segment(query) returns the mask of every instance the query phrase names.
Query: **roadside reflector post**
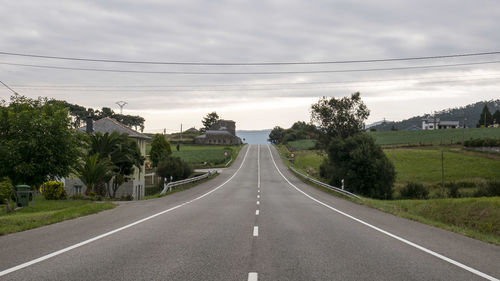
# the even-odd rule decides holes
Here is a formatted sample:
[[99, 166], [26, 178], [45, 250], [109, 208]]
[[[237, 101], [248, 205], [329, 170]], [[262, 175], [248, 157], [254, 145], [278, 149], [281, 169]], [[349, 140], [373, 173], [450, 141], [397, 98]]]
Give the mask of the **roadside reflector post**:
[[342, 179], [341, 182], [341, 189], [344, 190], [344, 179]]

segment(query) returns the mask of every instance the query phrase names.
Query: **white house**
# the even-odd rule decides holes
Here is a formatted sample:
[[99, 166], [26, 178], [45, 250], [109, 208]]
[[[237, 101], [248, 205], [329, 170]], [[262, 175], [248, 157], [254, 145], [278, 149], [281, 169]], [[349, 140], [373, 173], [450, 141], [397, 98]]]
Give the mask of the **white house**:
[[438, 118], [429, 117], [427, 118], [422, 119], [422, 129], [425, 130], [448, 129], [454, 129], [459, 127], [459, 121], [442, 121]]
[[[108, 133], [117, 132], [121, 134], [125, 133], [130, 138], [137, 142], [141, 153], [144, 157], [146, 154], [146, 141], [150, 140], [151, 138], [126, 126], [112, 118], [107, 117], [96, 121], [88, 120], [87, 126], [79, 128], [80, 131], [85, 131], [91, 133], [95, 132]], [[118, 198], [125, 195], [132, 195], [135, 201], [143, 197], [144, 197], [145, 187], [145, 168], [143, 164], [140, 169], [134, 168], [134, 173], [131, 179], [123, 184], [119, 187], [115, 196]], [[83, 194], [86, 189], [85, 185], [77, 178], [73, 177], [68, 177], [65, 181], [65, 189], [68, 195]]]

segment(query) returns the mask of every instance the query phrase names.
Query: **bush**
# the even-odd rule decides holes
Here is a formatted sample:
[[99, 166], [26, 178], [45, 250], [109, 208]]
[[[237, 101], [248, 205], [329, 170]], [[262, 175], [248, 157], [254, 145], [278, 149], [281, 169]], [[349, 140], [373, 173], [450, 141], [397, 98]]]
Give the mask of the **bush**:
[[12, 187], [12, 184], [9, 178], [6, 177], [1, 180], [0, 181], [0, 204], [4, 204], [5, 203], [5, 199], [10, 200], [8, 199], [12, 199], [13, 195], [14, 195]]
[[471, 139], [464, 142], [464, 146], [469, 147], [496, 147], [500, 146], [500, 139], [485, 138], [481, 139], [477, 138], [479, 139]]
[[404, 199], [427, 199], [429, 196], [429, 190], [423, 184], [410, 182], [400, 190], [401, 198]]
[[159, 162], [157, 169], [157, 174], [162, 177], [168, 180], [172, 177], [174, 181], [181, 180], [187, 178], [191, 175], [193, 171], [191, 167], [186, 163], [182, 161], [179, 157], [168, 156]]
[[380, 146], [376, 145], [374, 139], [365, 133], [359, 133], [351, 137], [344, 139], [336, 138], [331, 140], [328, 149], [328, 157], [323, 163], [320, 168], [320, 175], [328, 180], [331, 185], [338, 186], [341, 184], [341, 180], [344, 179], [345, 187], [348, 191], [374, 198], [383, 199], [392, 199], [393, 185], [395, 178], [395, 172], [393, 164], [387, 158]]
[[131, 201], [135, 198], [130, 194], [126, 194], [128, 195], [123, 195], [120, 197], [120, 201]]
[[93, 201], [102, 201], [103, 197], [101, 195], [97, 194], [96, 193], [91, 191], [91, 192], [88, 193], [88, 198]]
[[446, 189], [447, 187], [448, 193], [448, 197], [453, 198], [457, 198], [461, 197], [460, 194], [459, 189], [459, 185], [453, 182], [451, 182], [446, 184], [445, 185]]
[[500, 181], [496, 180], [492, 180], [494, 181], [490, 181], [483, 185], [479, 187], [475, 194], [473, 194], [477, 197], [490, 196], [500, 196]]
[[48, 181], [44, 183], [43, 183], [40, 189], [40, 191], [46, 200], [60, 200], [67, 199], [67, 195], [64, 189], [63, 183], [62, 182], [52, 181]]

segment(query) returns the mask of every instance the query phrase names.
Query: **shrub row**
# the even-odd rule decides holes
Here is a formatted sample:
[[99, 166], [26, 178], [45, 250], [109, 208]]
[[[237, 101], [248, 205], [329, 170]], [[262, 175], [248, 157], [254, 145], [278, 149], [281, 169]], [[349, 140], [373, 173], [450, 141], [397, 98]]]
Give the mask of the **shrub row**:
[[500, 139], [486, 138], [480, 138], [476, 139], [471, 139], [464, 142], [464, 146], [467, 147], [500, 147]]
[[[434, 186], [441, 191], [434, 195], [435, 198], [449, 198], [472, 197], [483, 197], [500, 196], [500, 181], [495, 180], [484, 183], [476, 184], [469, 182], [449, 182], [445, 183], [445, 188], [443, 191], [440, 184]], [[400, 189], [400, 199], [428, 199], [430, 196], [430, 187], [424, 185], [420, 183], [409, 182], [404, 187]], [[460, 192], [460, 188], [476, 188], [475, 191], [464, 194]]]

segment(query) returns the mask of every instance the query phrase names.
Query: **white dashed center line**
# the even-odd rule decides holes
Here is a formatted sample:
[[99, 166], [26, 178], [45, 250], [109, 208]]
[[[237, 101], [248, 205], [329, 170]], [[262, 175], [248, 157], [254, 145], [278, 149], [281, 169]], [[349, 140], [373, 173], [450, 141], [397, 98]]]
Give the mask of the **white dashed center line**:
[[259, 205], [260, 203], [258, 200], [256, 204]]
[[259, 237], [258, 236], [259, 229], [258, 226], [254, 226], [253, 232], [253, 236], [255, 237]]
[[256, 210], [255, 215], [259, 215], [260, 213], [260, 211], [258, 210]]
[[257, 198], [260, 198], [260, 195], [257, 195]]
[[248, 275], [248, 281], [258, 281], [258, 273], [256, 272], [250, 272]]

